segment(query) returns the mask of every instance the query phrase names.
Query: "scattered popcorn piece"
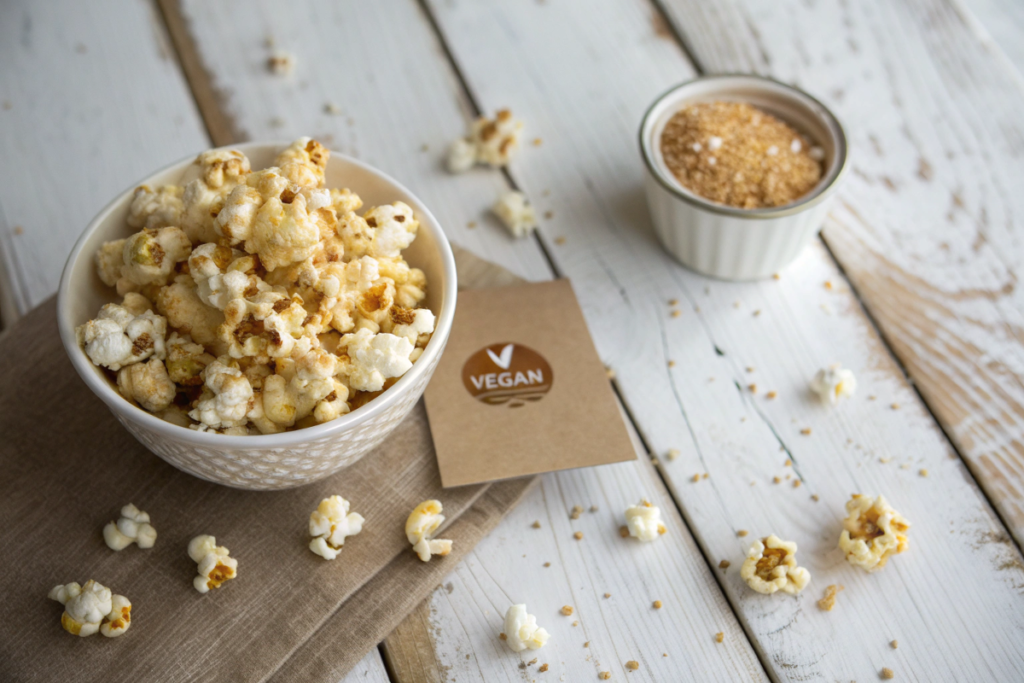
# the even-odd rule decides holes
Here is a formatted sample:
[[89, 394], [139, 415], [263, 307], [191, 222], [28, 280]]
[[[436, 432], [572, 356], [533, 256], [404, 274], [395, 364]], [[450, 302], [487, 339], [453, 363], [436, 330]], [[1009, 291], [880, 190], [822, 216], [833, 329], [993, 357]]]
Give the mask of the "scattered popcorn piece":
[[549, 668], [549, 664], [545, 663], [538, 668], [538, 672], [547, 672]]
[[445, 556], [450, 553], [452, 546], [452, 540], [433, 539], [433, 536], [444, 521], [441, 502], [436, 500], [428, 500], [419, 504], [408, 517], [405, 529], [408, 540], [421, 561], [428, 562], [432, 555]]
[[206, 593], [211, 589], [217, 588], [226, 581], [236, 577], [238, 563], [236, 559], [229, 556], [229, 550], [225, 547], [216, 545], [216, 540], [214, 536], [206, 535], [199, 535], [191, 540], [188, 547], [188, 554], [198, 565], [198, 576], [194, 577], [193, 584], [196, 590], [201, 593]]
[[573, 537], [577, 540], [582, 540], [584, 536], [584, 535], [582, 531], [578, 531], [573, 534]]
[[893, 649], [897, 649], [898, 647], [898, 640], [893, 639], [890, 643], [891, 648]]
[[652, 541], [668, 531], [662, 522], [660, 509], [643, 498], [638, 505], [630, 506], [625, 513], [629, 535], [642, 541]]
[[575, 520], [579, 519], [583, 512], [582, 506], [574, 505], [570, 514], [570, 519]]
[[540, 529], [541, 527], [541, 525], [539, 521], [534, 521], [532, 525], [531, 526], [536, 529]]
[[126, 223], [133, 228], [147, 228], [153, 230], [165, 227], [180, 225], [183, 208], [182, 200], [183, 188], [175, 185], [166, 185], [154, 190], [148, 186], [143, 185], [136, 188], [129, 210], [129, 214]]
[[796, 543], [783, 541], [773, 534], [763, 539], [755, 542], [751, 547], [741, 568], [741, 576], [753, 590], [765, 594], [772, 594], [779, 591], [795, 595], [805, 587], [811, 578], [810, 573], [804, 568], [797, 566], [795, 556], [797, 549]]
[[148, 514], [130, 503], [121, 508], [121, 516], [116, 523], [111, 521], [103, 528], [103, 534], [106, 545], [113, 550], [119, 551], [136, 542], [138, 547], [144, 549], [153, 548], [158, 533], [150, 523], [150, 518]]
[[727, 568], [731, 566], [731, 562], [728, 560], [725, 559], [721, 560], [719, 564], [719, 568], [723, 570], [723, 571], [729, 569]]
[[482, 116], [470, 126], [467, 136], [454, 142], [449, 151], [447, 162], [449, 171], [456, 173], [468, 170], [478, 163], [497, 168], [507, 165], [515, 151], [518, 149], [523, 123], [515, 118], [508, 109], [499, 110], [494, 120]]
[[737, 537], [743, 537], [747, 536], [749, 532], [745, 529], [741, 529], [736, 532]]
[[119, 278], [115, 284], [119, 293], [123, 294], [146, 285], [166, 285], [173, 278], [176, 264], [188, 260], [192, 246], [187, 234], [178, 227], [169, 226], [156, 229], [146, 228], [125, 240], [122, 249], [122, 265], [119, 270]]
[[276, 51], [267, 59], [267, 66], [270, 71], [276, 75], [288, 75], [293, 71], [296, 63], [296, 59], [292, 54], [282, 51]]
[[856, 389], [856, 378], [851, 370], [842, 368], [839, 364], [834, 364], [828, 368], [819, 370], [811, 382], [811, 389], [819, 396], [822, 401], [835, 405], [841, 397], [851, 397]]
[[333, 560], [339, 553], [347, 537], [361, 533], [364, 518], [356, 512], [349, 512], [350, 502], [340, 496], [334, 495], [321, 501], [317, 509], [310, 515], [309, 526], [309, 534], [314, 537], [309, 546], [312, 552], [328, 560]]
[[510, 191], [500, 196], [492, 209], [514, 238], [523, 238], [538, 226], [533, 206], [522, 192]]
[[120, 393], [128, 400], [137, 403], [150, 412], [159, 412], [169, 407], [176, 394], [176, 387], [168, 375], [164, 362], [156, 358], [151, 358], [147, 361], [136, 363], [122, 368], [118, 371], [117, 382]]
[[844, 590], [844, 586], [840, 585], [829, 585], [826, 590], [823, 598], [818, 601], [818, 607], [824, 611], [832, 611], [835, 605], [838, 592]]
[[802, 428], [799, 432], [803, 435], [810, 435], [812, 432], [811, 428], [807, 427], [808, 428]]
[[883, 667], [880, 673], [880, 678], [888, 680], [894, 679], [895, 675], [892, 669], [887, 667]]
[[79, 344], [93, 363], [116, 371], [124, 367], [155, 356], [162, 360], [165, 356], [165, 338], [168, 320], [147, 309], [137, 313], [129, 310], [142, 295], [127, 294], [122, 304], [105, 304], [100, 310], [96, 318], [76, 328], [76, 336]]
[[625, 663], [626, 668], [632, 671], [638, 670], [640, 667], [639, 663], [635, 660], [630, 660]]
[[599, 673], [599, 679], [604, 680], [609, 680], [611, 677], [611, 673], [608, 671], [604, 671]]
[[112, 594], [110, 589], [90, 579], [83, 586], [75, 582], [56, 586], [49, 592], [48, 597], [61, 603], [65, 608], [61, 618], [62, 627], [71, 634], [85, 637], [100, 632], [107, 637], [116, 637], [124, 633], [130, 625], [130, 617], [131, 603], [123, 596]]
[[510, 606], [505, 616], [504, 629], [506, 643], [513, 652], [520, 652], [526, 649], [537, 650], [544, 646], [550, 637], [548, 632], [543, 628], [537, 626], [536, 617], [527, 613], [525, 603]]
[[573, 607], [569, 605], [564, 605], [561, 609], [561, 613], [566, 616], [571, 616], [574, 611]]
[[722, 643], [724, 640], [724, 632], [719, 632], [715, 634], [715, 639], [716, 643]]
[[663, 605], [661, 601], [660, 600], [656, 600], [652, 603], [652, 607], [655, 609], [661, 609]]
[[376, 333], [365, 327], [356, 332], [343, 335], [338, 350], [345, 349], [350, 360], [341, 372], [347, 376], [349, 386], [356, 390], [373, 392], [382, 390], [386, 379], [403, 375], [413, 364], [409, 359], [414, 347], [406, 338], [387, 333]]
[[877, 571], [883, 568], [891, 555], [905, 551], [908, 546], [907, 531], [911, 524], [891, 507], [881, 495], [876, 498], [855, 493], [846, 504], [848, 516], [843, 522], [843, 529], [839, 541], [839, 548], [843, 550], [849, 563], [869, 572]]

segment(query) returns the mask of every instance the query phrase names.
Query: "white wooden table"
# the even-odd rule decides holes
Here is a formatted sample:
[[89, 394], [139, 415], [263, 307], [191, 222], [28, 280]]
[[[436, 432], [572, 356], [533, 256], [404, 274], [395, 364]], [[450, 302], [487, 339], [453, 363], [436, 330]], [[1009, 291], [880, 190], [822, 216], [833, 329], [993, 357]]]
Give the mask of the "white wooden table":
[[[532, 280], [571, 276], [602, 358], [612, 370], [642, 456], [636, 463], [551, 475], [347, 681], [597, 680], [603, 670], [619, 681], [748, 680], [875, 681], [886, 666], [901, 680], [1024, 680], [1024, 297], [1017, 279], [1024, 261], [1023, 11], [1008, 0], [725, 1], [675, 0], [378, 0], [374, 2], [145, 0], [11, 0], [0, 26], [0, 309], [7, 324], [53, 293], [67, 251], [86, 222], [111, 196], [155, 168], [214, 144], [309, 134], [400, 177], [435, 210], [453, 241]], [[751, 71], [797, 84], [824, 99], [843, 119], [853, 148], [852, 171], [819, 240], [776, 281], [732, 285], [699, 277], [673, 262], [655, 243], [644, 203], [635, 134], [643, 109], [661, 90], [701, 72]], [[912, 523], [910, 550], [870, 577], [848, 566], [835, 546], [845, 501], [851, 492], [884, 493]], [[542, 144], [524, 149], [506, 174], [484, 170], [453, 177], [442, 170], [444, 149], [476, 113], [510, 106]], [[737, 572], [748, 542], [740, 530], [793, 538], [815, 579], [799, 599], [760, 596], [746, 589]], [[487, 214], [487, 206], [510, 184], [526, 190], [546, 217], [536, 238], [513, 242]], [[541, 652], [514, 655], [496, 638], [506, 606], [524, 600], [554, 636]], [[647, 494], [668, 514], [668, 537], [642, 547], [616, 534], [623, 508]], [[838, 409], [826, 410], [807, 396], [807, 378], [835, 360], [857, 371], [859, 393]], [[268, 38], [299, 61], [289, 78], [267, 73]], [[821, 612], [814, 603], [832, 582], [846, 585], [833, 612]], [[576, 505], [599, 508], [573, 521], [568, 512]], [[669, 299], [678, 299], [682, 316], [670, 317]], [[557, 614], [563, 603], [576, 607], [572, 618]]]

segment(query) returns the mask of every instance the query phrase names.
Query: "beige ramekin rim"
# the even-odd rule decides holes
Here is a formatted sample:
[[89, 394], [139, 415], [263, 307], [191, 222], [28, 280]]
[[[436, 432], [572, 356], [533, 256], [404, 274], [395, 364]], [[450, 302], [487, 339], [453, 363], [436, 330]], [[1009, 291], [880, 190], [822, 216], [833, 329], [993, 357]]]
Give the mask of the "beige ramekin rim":
[[[729, 73], [702, 76], [673, 86], [657, 97], [647, 109], [642, 117], [639, 133], [640, 150], [648, 173], [666, 190], [677, 198], [699, 209], [722, 215], [749, 220], [771, 219], [794, 215], [830, 198], [848, 169], [848, 144], [844, 128], [831, 110], [816, 98], [800, 89], [768, 77], [752, 74]], [[811, 192], [795, 202], [778, 207], [759, 209], [744, 209], [715, 203], [687, 190], [673, 178], [667, 178], [653, 158], [652, 115], [665, 101], [678, 96], [679, 91], [694, 84], [715, 80], [722, 81], [722, 86], [736, 79], [759, 80], [782, 89], [793, 103], [806, 107], [805, 98], [820, 108], [820, 112], [810, 111], [820, 118], [832, 135], [836, 161], [831, 166], [828, 173]]]

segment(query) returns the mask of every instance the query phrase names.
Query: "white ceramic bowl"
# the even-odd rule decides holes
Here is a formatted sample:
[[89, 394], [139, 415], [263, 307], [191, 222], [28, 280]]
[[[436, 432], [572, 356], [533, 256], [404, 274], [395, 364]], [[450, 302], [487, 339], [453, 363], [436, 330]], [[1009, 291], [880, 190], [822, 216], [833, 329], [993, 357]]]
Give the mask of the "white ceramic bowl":
[[[271, 435], [237, 436], [203, 433], [168, 423], [125, 400], [100, 369], [94, 366], [76, 342], [74, 328], [94, 317], [103, 304], [119, 300], [114, 290], [101, 282], [94, 268], [94, 254], [103, 242], [128, 236], [134, 231], [125, 224], [134, 187], [144, 183], [153, 186], [177, 182], [194, 156], [171, 165], [140, 181], [115, 199], [94, 218], [72, 250], [60, 282], [57, 305], [59, 329], [66, 350], [75, 368], [87, 385], [142, 444], [175, 467], [212, 482], [249, 490], [272, 490], [289, 488], [317, 481], [353, 463], [379, 444], [406, 416], [420, 398], [437, 365], [449, 335], [456, 302], [457, 280], [453, 254], [439, 223], [418, 198], [389, 176], [363, 163], [333, 152], [325, 172], [328, 187], [348, 187], [361, 196], [367, 206], [401, 200], [411, 206], [420, 222], [418, 237], [403, 254], [409, 263], [424, 270], [428, 282], [426, 306], [436, 314], [436, 329], [424, 352], [410, 370], [380, 396], [348, 414], [322, 425]], [[288, 143], [247, 143], [231, 146], [249, 156], [253, 170], [271, 166], [274, 158]]]
[[[666, 249], [686, 266], [700, 273], [727, 280], [748, 280], [764, 278], [778, 272], [795, 259], [819, 231], [846, 167], [848, 147], [842, 126], [825, 106], [806, 93], [768, 78], [746, 75], [723, 75], [703, 77], [677, 86], [660, 96], [645, 113], [640, 132], [640, 145], [646, 168], [645, 189], [655, 230]], [[808, 137], [825, 151], [824, 172], [819, 183], [811, 192], [792, 203], [778, 207], [759, 209], [742, 209], [718, 204], [697, 195], [680, 184], [665, 164], [660, 147], [661, 134], [668, 120], [686, 104], [713, 101], [746, 102], [777, 117]]]

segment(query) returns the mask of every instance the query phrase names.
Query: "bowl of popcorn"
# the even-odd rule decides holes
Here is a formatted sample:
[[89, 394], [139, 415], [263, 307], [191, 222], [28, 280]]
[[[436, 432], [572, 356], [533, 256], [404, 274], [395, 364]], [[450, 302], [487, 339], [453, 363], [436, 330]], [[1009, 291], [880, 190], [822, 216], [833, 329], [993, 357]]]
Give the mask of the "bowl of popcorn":
[[640, 127], [640, 149], [646, 165], [646, 194], [655, 230], [666, 249], [686, 266], [701, 273], [728, 280], [751, 280], [773, 276], [795, 259], [818, 232], [847, 166], [847, 144], [842, 125], [824, 105], [804, 92], [768, 78], [744, 75], [725, 75], [700, 78], [677, 86], [660, 96], [648, 110]]
[[81, 378], [140, 442], [175, 467], [212, 482], [252, 490], [284, 489], [316, 481], [350, 465], [380, 443], [406, 416], [423, 393], [447, 341], [456, 302], [456, 275], [453, 255], [441, 227], [424, 204], [395, 180], [359, 161], [330, 152], [310, 137], [290, 143], [251, 143], [211, 150], [160, 170], [111, 202], [87, 227], [66, 263], [58, 293], [58, 321], [63, 344]]

